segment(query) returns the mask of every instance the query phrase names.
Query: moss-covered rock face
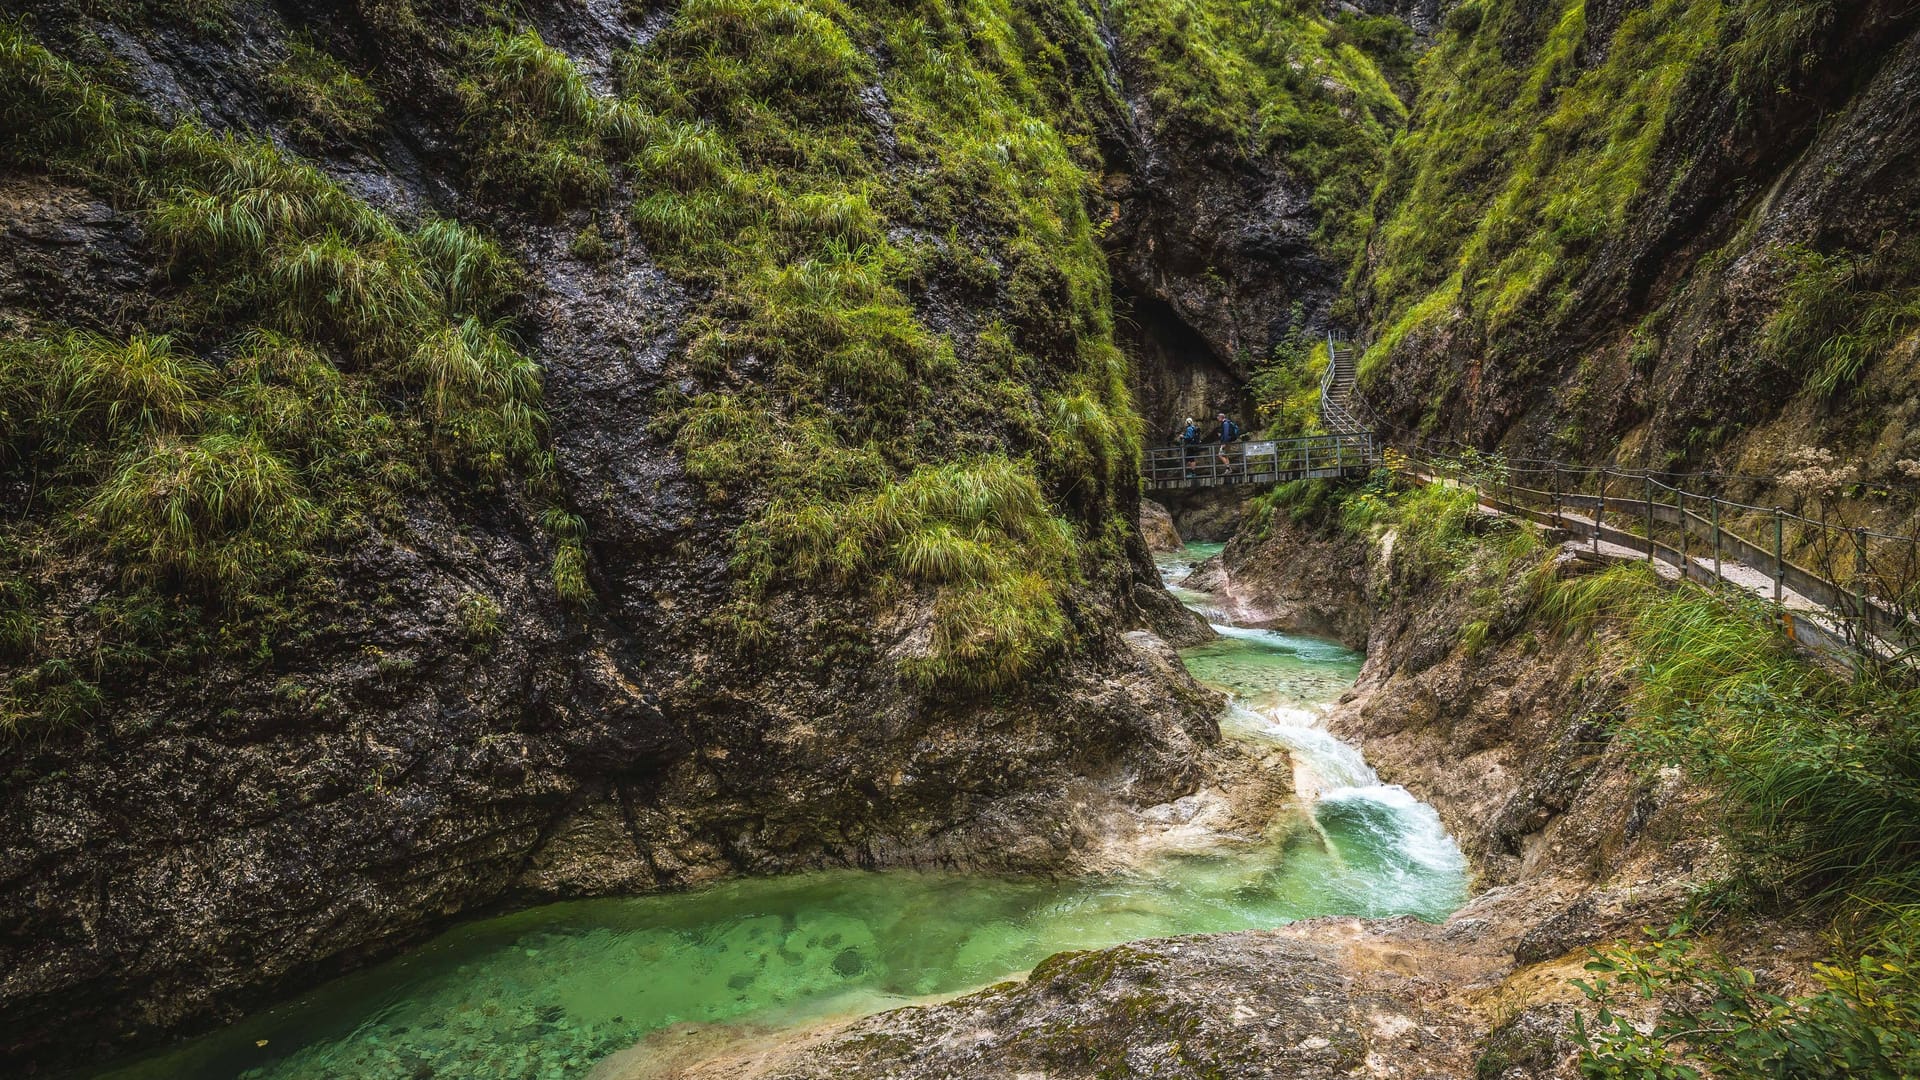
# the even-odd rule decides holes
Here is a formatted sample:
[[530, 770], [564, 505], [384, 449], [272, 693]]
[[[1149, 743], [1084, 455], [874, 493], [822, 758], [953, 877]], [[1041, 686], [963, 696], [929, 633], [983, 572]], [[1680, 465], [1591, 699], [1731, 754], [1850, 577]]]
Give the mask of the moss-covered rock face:
[[[530, 5], [511, 14], [455, 2], [234, 3], [36, 4], [0, 29], [0, 197], [10, 228], [0, 270], [0, 703], [8, 982], [0, 994], [9, 1052], [26, 1061], [209, 1021], [247, 1001], [387, 950], [470, 907], [833, 863], [1055, 868], [1073, 861], [1104, 790], [1157, 801], [1198, 782], [1212, 703], [1126, 632], [1170, 612], [1137, 535], [1133, 473], [1140, 428], [1112, 315], [1102, 178], [1140, 149], [1124, 137], [1132, 77], [1092, 8], [1067, 2], [899, 4], [708, 0], [661, 6]], [[1326, 20], [1278, 4], [1272, 24], [1357, 85], [1371, 68]], [[1324, 135], [1340, 97], [1320, 80], [1300, 92]]]
[[[1920, 459], [1911, 390], [1920, 313], [1920, 263], [1912, 243], [1920, 192], [1911, 160], [1920, 132], [1908, 103], [1920, 78], [1920, 43], [1911, 6], [1874, 0], [1716, 3], [1477, 0], [1456, 5], [1419, 69], [1412, 123], [1393, 149], [1373, 207], [1374, 227], [1349, 285], [1374, 339], [1362, 366], [1365, 397], [1397, 429], [1550, 456], [1778, 476], [1796, 470], [1801, 451], [1824, 447], [1851, 473], [1827, 495], [1831, 512], [1879, 522], [1913, 513], [1912, 482], [1901, 462]], [[1797, 496], [1752, 486], [1741, 494], [1787, 502]]]

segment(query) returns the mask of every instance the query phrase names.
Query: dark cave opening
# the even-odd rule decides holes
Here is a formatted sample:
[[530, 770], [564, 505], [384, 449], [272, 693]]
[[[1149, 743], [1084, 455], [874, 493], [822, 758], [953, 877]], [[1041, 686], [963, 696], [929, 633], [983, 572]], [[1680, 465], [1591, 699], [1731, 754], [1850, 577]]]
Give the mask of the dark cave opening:
[[1116, 336], [1133, 360], [1133, 388], [1136, 409], [1146, 424], [1145, 438], [1149, 446], [1170, 442], [1189, 416], [1197, 420], [1205, 433], [1210, 433], [1216, 414], [1225, 411], [1244, 427], [1252, 425], [1252, 400], [1244, 378], [1233, 371], [1201, 334], [1192, 328], [1168, 302], [1116, 288], [1118, 316]]
[[[1116, 337], [1132, 358], [1135, 405], [1146, 426], [1146, 445], [1163, 445], [1174, 441], [1188, 416], [1198, 421], [1204, 438], [1213, 434], [1216, 414], [1224, 411], [1245, 428], [1255, 424], [1253, 400], [1246, 382], [1168, 302], [1116, 287]], [[1247, 490], [1232, 487], [1158, 492], [1150, 497], [1168, 508], [1181, 535], [1189, 540], [1226, 540], [1238, 523]]]

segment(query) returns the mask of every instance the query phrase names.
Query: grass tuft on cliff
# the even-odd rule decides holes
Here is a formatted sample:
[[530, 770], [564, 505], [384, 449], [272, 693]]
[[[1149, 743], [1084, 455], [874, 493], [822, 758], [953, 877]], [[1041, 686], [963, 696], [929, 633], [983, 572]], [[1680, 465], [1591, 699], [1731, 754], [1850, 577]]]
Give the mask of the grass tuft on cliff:
[[[516, 347], [505, 312], [520, 279], [493, 241], [458, 223], [436, 219], [409, 231], [265, 142], [210, 132], [189, 121], [166, 127], [34, 41], [18, 24], [0, 24], [0, 150], [15, 167], [55, 170], [138, 212], [168, 281], [151, 330], [116, 335], [77, 327], [48, 327], [0, 341], [0, 468], [26, 481], [25, 521], [0, 551], [4, 576], [21, 584], [0, 596], [9, 684], [0, 726], [9, 730], [75, 721], [106, 698], [103, 686], [153, 660], [160, 636], [174, 635], [170, 649], [214, 649], [258, 657], [267, 631], [295, 623], [330, 549], [399, 514], [399, 500], [428, 481], [422, 462], [477, 494], [516, 485], [542, 498], [548, 485], [539, 371]], [[57, 602], [74, 555], [109, 558], [120, 590], [78, 610]], [[577, 583], [556, 569], [563, 594]]]
[[1139, 443], [1124, 357], [1113, 344], [1107, 270], [1087, 208], [1095, 193], [1094, 104], [1061, 68], [1061, 42], [1038, 33], [1030, 20], [1041, 15], [1075, 35], [1085, 56], [1099, 55], [1092, 21], [1068, 4], [1035, 14], [1011, 4], [898, 6], [792, 0], [699, 0], [681, 5], [653, 40], [621, 57], [618, 98], [599, 108], [641, 120], [622, 152], [638, 189], [629, 218], [661, 265], [710, 297], [689, 325], [686, 355], [699, 385], [663, 403], [688, 469], [717, 500], [743, 498], [754, 509], [736, 537], [737, 601], [725, 622], [745, 642], [766, 640], [768, 611], [790, 586], [840, 579], [883, 599], [925, 593], [933, 621], [902, 657], [901, 675], [922, 686], [986, 692], [1014, 682], [1067, 644], [1066, 597], [1124, 548], [1118, 497], [1130, 482]]

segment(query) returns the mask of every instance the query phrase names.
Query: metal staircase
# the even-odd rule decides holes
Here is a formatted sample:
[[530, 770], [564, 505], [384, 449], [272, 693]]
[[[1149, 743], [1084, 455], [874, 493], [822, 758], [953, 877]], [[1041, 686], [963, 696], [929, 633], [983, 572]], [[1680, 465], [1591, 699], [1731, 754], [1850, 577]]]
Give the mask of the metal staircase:
[[1358, 350], [1352, 341], [1328, 332], [1329, 365], [1321, 383], [1320, 417], [1328, 432], [1338, 435], [1360, 435], [1369, 431], [1353, 413], [1353, 392], [1357, 377]]
[[1244, 440], [1223, 445], [1218, 443], [1156, 447], [1145, 450], [1142, 457], [1143, 489], [1156, 490], [1247, 484], [1267, 485], [1298, 480], [1363, 476], [1382, 459], [1373, 433], [1355, 416], [1353, 392], [1357, 374], [1358, 349], [1351, 341], [1328, 333], [1329, 366], [1320, 384], [1320, 415], [1326, 434], [1283, 440]]

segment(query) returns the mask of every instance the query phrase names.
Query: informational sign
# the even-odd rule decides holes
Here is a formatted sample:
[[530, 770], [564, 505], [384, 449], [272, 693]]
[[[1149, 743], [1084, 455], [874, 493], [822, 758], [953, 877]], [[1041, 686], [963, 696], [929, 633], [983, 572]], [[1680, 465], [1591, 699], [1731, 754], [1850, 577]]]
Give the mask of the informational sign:
[[1276, 443], [1272, 441], [1256, 441], [1245, 443], [1244, 455], [1251, 457], [1260, 456], [1271, 456], [1275, 454], [1276, 448]]

